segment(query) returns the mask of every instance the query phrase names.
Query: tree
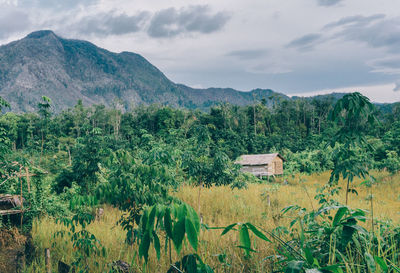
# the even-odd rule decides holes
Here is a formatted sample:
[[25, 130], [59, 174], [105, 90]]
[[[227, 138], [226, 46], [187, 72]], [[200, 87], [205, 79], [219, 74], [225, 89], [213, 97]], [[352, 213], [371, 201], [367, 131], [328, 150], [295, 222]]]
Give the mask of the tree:
[[239, 174], [239, 167], [233, 164], [225, 153], [216, 149], [212, 155], [210, 152], [211, 141], [207, 127], [200, 125], [195, 128], [194, 132], [195, 134], [193, 146], [193, 150], [185, 152], [183, 158], [183, 168], [190, 177], [194, 178], [199, 189], [198, 196], [198, 213], [200, 213], [201, 208], [200, 204], [201, 198], [201, 190], [203, 186], [210, 187], [213, 185], [225, 185], [233, 183]]
[[394, 174], [400, 171], [400, 160], [396, 151], [387, 151], [387, 157], [383, 162], [383, 166], [392, 174]]
[[60, 136], [59, 141], [60, 146], [65, 147], [66, 151], [67, 149], [68, 157], [68, 161], [70, 167], [72, 164], [71, 148], [74, 146], [75, 142], [74, 138], [68, 137], [61, 137]]
[[[9, 152], [9, 143], [10, 141], [8, 137], [7, 136], [7, 132], [3, 126], [0, 126], [0, 162], [3, 163], [5, 155]], [[0, 99], [0, 113], [1, 115], [2, 108], [5, 107], [9, 107], [9, 103], [2, 98], [1, 96]], [[1, 164], [0, 167], [0, 177], [4, 173], [3, 164]]]
[[350, 185], [355, 177], [360, 177], [365, 178], [368, 174], [368, 169], [364, 162], [360, 160], [357, 156], [361, 149], [367, 149], [371, 150], [372, 148], [367, 142], [365, 136], [367, 129], [375, 124], [376, 118], [374, 115], [374, 108], [367, 97], [366, 97], [357, 92], [346, 95], [336, 103], [332, 111], [329, 116], [330, 120], [338, 125], [339, 129], [330, 142], [331, 147], [335, 149], [333, 157], [334, 167], [331, 174], [329, 183], [337, 183], [341, 177], [347, 179], [346, 194], [346, 206], [348, 203], [348, 194], [350, 191]]
[[49, 119], [50, 121], [51, 111], [50, 113], [51, 105], [51, 99], [45, 96], [42, 96], [42, 102], [38, 103], [38, 105], [39, 111], [38, 111], [41, 118], [41, 146], [40, 163], [42, 160], [43, 152], [44, 148], [45, 136], [47, 134]]
[[122, 215], [120, 222], [127, 233], [127, 241], [131, 243], [135, 240], [134, 228], [140, 221], [142, 211], [145, 206], [151, 206], [157, 204], [164, 204], [169, 202], [172, 198], [169, 196], [168, 191], [171, 186], [175, 185], [175, 181], [164, 166], [151, 165], [147, 165], [135, 160], [129, 152], [125, 150], [118, 150], [109, 156], [104, 168], [100, 169], [101, 181], [97, 189], [97, 193], [100, 198], [116, 206], [127, 214]]
[[209, 160], [210, 152], [210, 138], [209, 133], [207, 127], [199, 125], [194, 128], [195, 137], [192, 151], [187, 151], [184, 155], [183, 165], [185, 169], [189, 176], [194, 177], [199, 188], [198, 197], [198, 212], [200, 215], [200, 201], [201, 189], [205, 183], [207, 186], [211, 185], [211, 181], [208, 180], [208, 176], [211, 168], [210, 158]]
[[72, 159], [72, 166], [64, 169], [60, 172], [56, 179], [56, 183], [54, 185], [54, 190], [59, 193], [61, 193], [65, 187], [70, 187], [74, 181], [80, 186], [83, 193], [89, 193], [93, 191], [98, 179], [96, 174], [99, 170], [99, 164], [108, 154], [108, 150], [104, 143], [101, 130], [98, 128], [93, 128], [91, 133], [79, 139], [74, 148], [72, 154], [74, 155]]
[[0, 114], [1, 112], [3, 108], [4, 107], [8, 107], [9, 109], [10, 105], [10, 104], [0, 96]]

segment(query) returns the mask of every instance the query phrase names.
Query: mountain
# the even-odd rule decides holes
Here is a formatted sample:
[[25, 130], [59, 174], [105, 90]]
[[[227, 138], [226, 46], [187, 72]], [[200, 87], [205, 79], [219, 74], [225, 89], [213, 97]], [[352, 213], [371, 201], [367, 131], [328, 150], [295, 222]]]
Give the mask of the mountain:
[[228, 88], [224, 89], [220, 88], [196, 89], [172, 82], [159, 70], [140, 55], [129, 52], [114, 53], [98, 47], [87, 41], [67, 39], [58, 36], [50, 30], [44, 30], [30, 33], [23, 39], [0, 46], [0, 95], [10, 103], [12, 111], [35, 111], [42, 96], [51, 97], [56, 113], [74, 105], [80, 100], [86, 105], [99, 104], [110, 106], [116, 103], [121, 103], [127, 109], [135, 105], [158, 103], [179, 107], [196, 108], [206, 108], [218, 102], [227, 102], [239, 105], [245, 105], [253, 103], [254, 99], [260, 100], [264, 97], [269, 104], [275, 98], [289, 98], [285, 95], [269, 90], [258, 89], [250, 92], [243, 92]]

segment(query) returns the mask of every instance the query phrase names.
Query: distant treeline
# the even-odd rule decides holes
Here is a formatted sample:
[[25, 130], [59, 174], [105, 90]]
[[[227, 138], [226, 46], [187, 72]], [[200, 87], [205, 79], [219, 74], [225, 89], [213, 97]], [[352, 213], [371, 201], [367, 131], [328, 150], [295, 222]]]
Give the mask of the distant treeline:
[[[111, 109], [101, 105], [86, 107], [79, 102], [73, 108], [53, 116], [50, 101], [47, 108], [40, 104], [37, 113], [23, 113], [19, 114], [8, 112], [0, 117], [0, 125], [5, 143], [14, 151], [21, 150], [40, 156], [55, 155], [61, 151], [67, 152], [69, 156], [73, 156], [76, 139], [89, 135], [94, 128], [98, 128], [101, 136], [107, 139], [103, 144], [114, 150], [120, 148], [134, 150], [150, 148], [152, 142], [161, 143], [185, 150], [184, 143], [196, 134], [195, 128], [203, 125], [210, 137], [210, 150], [212, 155], [217, 150], [223, 152], [233, 160], [242, 154], [250, 154], [279, 152], [288, 159], [288, 167], [293, 171], [303, 171], [307, 172], [320, 171], [330, 167], [329, 150], [324, 147], [338, 129], [327, 118], [334, 102], [330, 98], [285, 100], [268, 108], [263, 101], [253, 105], [241, 107], [228, 104], [222, 104], [213, 107], [207, 112], [174, 108], [159, 105], [139, 106], [132, 111], [123, 113], [117, 109]], [[395, 104], [388, 110], [376, 106], [376, 114], [379, 120], [378, 126], [367, 128], [369, 142], [375, 147], [373, 154], [365, 157], [374, 161], [374, 167], [382, 167], [384, 162], [396, 158], [400, 151], [400, 104]], [[151, 138], [151, 142], [147, 138]]]

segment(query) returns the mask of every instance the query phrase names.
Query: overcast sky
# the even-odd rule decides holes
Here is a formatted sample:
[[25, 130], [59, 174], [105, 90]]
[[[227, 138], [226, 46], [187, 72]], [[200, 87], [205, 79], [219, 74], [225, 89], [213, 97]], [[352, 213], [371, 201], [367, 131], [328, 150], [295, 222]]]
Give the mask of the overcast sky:
[[290, 95], [307, 95], [337, 91], [359, 91], [377, 102], [400, 102], [400, 0], [392, 0], [205, 0], [201, 1], [189, 0], [45, 0], [0, 0], [0, 45], [23, 37], [34, 30], [51, 29], [62, 37], [88, 40], [99, 46], [114, 52], [131, 51], [142, 55], [174, 81], [194, 87], [230, 87], [246, 91], [256, 88], [268, 88]]

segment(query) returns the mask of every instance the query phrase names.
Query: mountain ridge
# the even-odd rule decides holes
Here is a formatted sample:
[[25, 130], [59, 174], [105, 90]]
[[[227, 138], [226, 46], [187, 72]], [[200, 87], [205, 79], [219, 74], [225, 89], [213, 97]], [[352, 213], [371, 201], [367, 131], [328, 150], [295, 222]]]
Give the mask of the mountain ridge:
[[12, 111], [35, 111], [38, 103], [43, 95], [51, 98], [57, 112], [72, 106], [80, 99], [85, 105], [100, 104], [111, 106], [115, 103], [122, 103], [126, 110], [136, 105], [158, 103], [177, 107], [198, 108], [206, 108], [216, 103], [225, 102], [240, 105], [252, 104], [255, 95], [259, 99], [264, 98], [271, 104], [270, 96], [289, 98], [285, 95], [268, 89], [256, 89], [249, 92], [240, 91], [230, 88], [216, 88], [198, 89], [172, 82], [157, 68], [140, 55], [132, 52], [125, 52], [115, 53], [99, 47], [88, 41], [62, 38], [50, 30], [40, 30], [29, 34], [22, 39], [0, 46], [0, 95], [10, 102]]
[[[36, 111], [42, 96], [47, 96], [52, 100], [55, 112], [60, 112], [65, 109], [72, 107], [80, 100], [86, 105], [103, 104], [109, 107], [117, 105], [121, 105], [127, 110], [137, 105], [161, 104], [176, 107], [206, 109], [218, 103], [229, 103], [242, 106], [252, 104], [263, 99], [267, 105], [272, 106], [275, 100], [296, 99], [304, 99], [298, 96], [290, 97], [269, 89], [254, 89], [250, 91], [241, 91], [231, 88], [218, 88], [212, 87], [204, 89], [194, 88], [171, 81], [156, 67], [139, 54], [125, 51], [117, 53], [99, 47], [89, 41], [74, 39], [66, 39], [59, 36], [50, 30], [40, 30], [31, 33], [21, 39], [0, 46], [0, 96], [7, 100], [11, 106], [11, 111], [18, 112], [27, 112]], [[336, 100], [342, 97], [345, 93], [334, 93], [303, 98], [307, 99], [321, 99], [328, 98]]]

